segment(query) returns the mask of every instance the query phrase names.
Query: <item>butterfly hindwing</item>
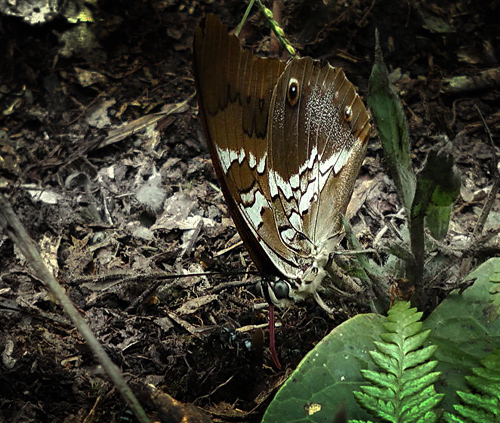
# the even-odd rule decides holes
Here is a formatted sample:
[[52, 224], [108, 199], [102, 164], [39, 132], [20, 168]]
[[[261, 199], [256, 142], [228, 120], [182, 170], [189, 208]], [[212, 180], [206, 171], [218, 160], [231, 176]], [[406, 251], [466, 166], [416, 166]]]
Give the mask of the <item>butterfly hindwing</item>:
[[296, 290], [300, 290], [314, 279], [318, 284], [322, 278], [316, 278], [319, 257], [324, 258], [331, 250], [341, 226], [341, 214], [345, 212], [360, 167], [365, 154], [370, 127], [368, 114], [354, 87], [346, 78], [342, 70], [310, 58], [292, 59], [286, 63], [277, 60], [259, 58], [242, 49], [237, 38], [228, 34], [226, 29], [215, 16], [210, 15], [196, 31], [194, 43], [195, 70], [200, 110], [211, 155], [227, 204], [241, 236], [259, 270], [269, 275], [279, 276], [289, 281]]

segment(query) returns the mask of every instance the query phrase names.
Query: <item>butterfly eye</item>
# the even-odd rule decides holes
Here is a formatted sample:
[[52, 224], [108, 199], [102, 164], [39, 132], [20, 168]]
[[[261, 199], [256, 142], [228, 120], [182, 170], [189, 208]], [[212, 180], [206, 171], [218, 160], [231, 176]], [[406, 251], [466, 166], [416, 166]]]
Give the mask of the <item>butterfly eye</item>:
[[288, 299], [289, 297], [289, 292], [290, 288], [288, 283], [283, 281], [277, 281], [272, 288], [275, 296], [278, 300], [284, 299]]
[[287, 100], [290, 106], [293, 107], [297, 104], [299, 96], [299, 84], [296, 78], [291, 78], [289, 82], [287, 94]]
[[351, 106], [346, 106], [344, 110], [344, 119], [346, 122], [350, 122], [352, 119], [352, 110]]

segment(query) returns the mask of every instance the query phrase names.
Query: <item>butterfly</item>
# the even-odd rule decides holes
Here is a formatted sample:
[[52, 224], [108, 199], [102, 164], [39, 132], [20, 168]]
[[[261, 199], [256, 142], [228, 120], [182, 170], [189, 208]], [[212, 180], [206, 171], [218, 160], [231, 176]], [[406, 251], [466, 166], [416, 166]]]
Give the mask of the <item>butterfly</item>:
[[230, 213], [247, 250], [259, 271], [267, 277], [260, 286], [268, 303], [281, 306], [313, 294], [321, 306], [317, 292], [326, 275], [332, 252], [338, 244], [342, 225], [342, 216], [345, 212], [366, 151], [371, 127], [369, 115], [353, 84], [348, 81], [342, 69], [308, 57], [291, 59], [287, 62], [271, 58], [260, 58], [241, 48], [238, 38], [228, 34], [227, 28], [213, 15], [208, 15], [196, 30], [194, 38], [194, 70], [200, 115], [214, 167]]

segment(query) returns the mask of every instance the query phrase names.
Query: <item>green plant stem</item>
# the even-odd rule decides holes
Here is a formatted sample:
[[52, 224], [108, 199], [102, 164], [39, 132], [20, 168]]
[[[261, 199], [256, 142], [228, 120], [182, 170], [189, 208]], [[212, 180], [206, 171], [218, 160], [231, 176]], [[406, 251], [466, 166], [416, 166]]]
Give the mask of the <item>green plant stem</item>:
[[243, 17], [236, 29], [235, 31], [235, 35], [238, 37], [240, 33], [243, 26], [247, 19], [251, 9], [253, 6], [255, 2], [255, 0], [250, 0], [249, 5], [248, 5]]
[[[416, 288], [418, 293], [420, 290], [422, 286], [424, 270], [425, 246], [425, 240], [424, 223], [425, 213], [420, 213], [414, 216], [411, 216], [410, 223], [410, 243], [412, 256], [406, 263], [406, 276]], [[417, 305], [421, 307], [421, 304]]]
[[9, 237], [19, 249], [32, 267], [39, 278], [43, 281], [50, 291], [53, 296], [59, 301], [64, 310], [71, 319], [93, 352], [96, 358], [106, 371], [110, 378], [125, 400], [130, 408], [134, 413], [140, 423], [151, 423], [149, 419], [125, 381], [119, 369], [110, 359], [97, 339], [92, 332], [89, 326], [81, 316], [64, 291], [46, 266], [37, 248], [35, 243], [31, 238], [8, 202], [2, 194], [0, 194], [0, 225]]
[[297, 54], [294, 48], [291, 44], [286, 38], [283, 30], [276, 21], [271, 10], [264, 6], [261, 0], [251, 0], [240, 23], [235, 31], [235, 35], [238, 36], [255, 2], [256, 2], [269, 24], [269, 25], [282, 45], [287, 51], [291, 57], [297, 57]]

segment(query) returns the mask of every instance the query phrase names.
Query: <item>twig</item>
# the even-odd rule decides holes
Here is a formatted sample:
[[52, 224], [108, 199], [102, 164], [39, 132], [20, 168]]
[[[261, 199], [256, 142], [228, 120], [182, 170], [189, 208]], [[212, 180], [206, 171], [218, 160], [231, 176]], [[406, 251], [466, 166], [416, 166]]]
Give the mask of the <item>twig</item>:
[[118, 368], [110, 359], [97, 339], [92, 332], [89, 326], [81, 316], [64, 291], [58, 283], [43, 261], [40, 254], [37, 249], [36, 245], [29, 235], [10, 205], [3, 195], [0, 192], [0, 225], [8, 236], [16, 245], [33, 268], [38, 277], [42, 280], [49, 289], [51, 293], [60, 303], [64, 310], [71, 319], [93, 352], [97, 360], [103, 367], [112, 381], [134, 413], [139, 422], [144, 423], [151, 423], [143, 409], [128, 386]]
[[500, 87], [500, 68], [489, 69], [470, 76], [457, 76], [450, 78], [444, 78], [442, 85], [442, 92], [449, 94], [455, 95], [479, 91], [487, 89], [493, 90]]
[[[498, 168], [499, 164], [497, 158], [495, 147], [492, 135], [486, 122], [478, 106], [476, 105], [476, 109], [480, 116], [489, 139], [492, 150], [492, 157], [494, 162], [493, 171], [493, 184], [484, 204], [482, 211], [477, 221], [471, 238], [467, 250], [470, 250], [475, 243], [482, 232], [486, 221], [492, 208], [496, 198], [496, 196], [500, 188], [500, 173]], [[464, 278], [469, 274], [473, 257], [469, 256], [464, 259], [460, 267], [459, 276], [460, 280]]]

